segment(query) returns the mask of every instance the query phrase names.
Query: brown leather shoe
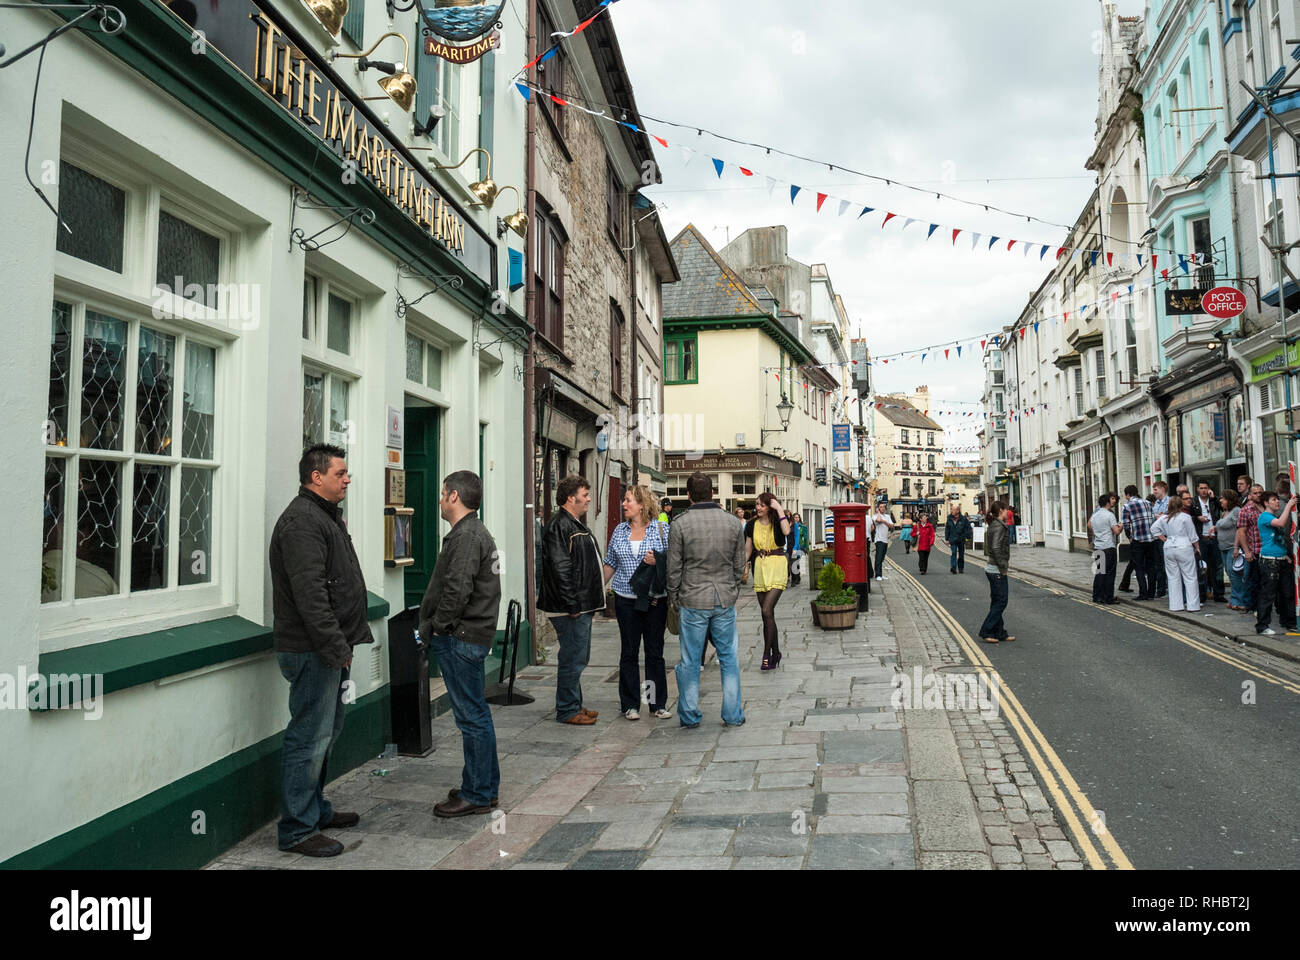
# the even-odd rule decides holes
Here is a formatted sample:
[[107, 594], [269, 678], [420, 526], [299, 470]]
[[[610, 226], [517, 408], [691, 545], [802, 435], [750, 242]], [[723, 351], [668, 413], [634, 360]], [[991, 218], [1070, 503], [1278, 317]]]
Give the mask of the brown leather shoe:
[[317, 833], [300, 842], [296, 845], [283, 851], [313, 857], [332, 857], [341, 854], [344, 850], [343, 844], [321, 833]]
[[454, 800], [447, 800], [434, 806], [434, 814], [441, 818], [452, 818], [477, 814], [488, 814], [491, 810], [491, 806], [480, 806], [471, 804], [458, 797]]
[[576, 725], [594, 725], [596, 722], [596, 718], [586, 713], [580, 711], [565, 720], [560, 722], [567, 724]]
[[581, 708], [579, 712], [587, 715], [594, 719], [595, 719], [599, 716], [597, 711], [590, 710], [584, 707], [585, 708]]
[[321, 825], [320, 829], [333, 829], [348, 828], [356, 826], [359, 822], [360, 818], [358, 814], [354, 812], [343, 812], [335, 811], [332, 815], [331, 819], [326, 823]]
[[[449, 790], [448, 797], [449, 800], [456, 800], [459, 796], [459, 788], [453, 788]], [[499, 799], [496, 795], [490, 798], [490, 806], [494, 808], [499, 807]]]

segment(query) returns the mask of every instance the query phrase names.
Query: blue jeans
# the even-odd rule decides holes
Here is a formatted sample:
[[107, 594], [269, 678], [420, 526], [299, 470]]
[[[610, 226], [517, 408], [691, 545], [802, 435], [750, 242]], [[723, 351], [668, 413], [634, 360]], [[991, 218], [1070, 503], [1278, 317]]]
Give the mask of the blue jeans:
[[1002, 618], [1008, 602], [1009, 592], [1009, 577], [986, 571], [990, 587], [991, 604], [990, 609], [980, 629], [980, 638], [991, 637], [1002, 640], [1009, 636]]
[[1226, 550], [1220, 549], [1223, 568], [1227, 573], [1230, 586], [1229, 603], [1234, 606], [1244, 607], [1248, 606], [1246, 594], [1246, 582], [1247, 570], [1244, 566], [1240, 572], [1233, 569], [1234, 555], [1234, 549], [1230, 548]]
[[451, 703], [455, 723], [462, 735], [464, 762], [459, 797], [470, 804], [488, 806], [492, 798], [498, 795], [500, 779], [495, 732], [491, 711], [485, 699], [484, 684], [484, 663], [490, 649], [486, 646], [467, 642], [453, 636], [434, 636], [429, 639], [430, 650], [436, 657]]
[[877, 541], [875, 544], [875, 558], [874, 571], [877, 578], [883, 578], [884, 562], [888, 547], [888, 542]]
[[702, 715], [699, 709], [699, 675], [703, 655], [706, 630], [711, 636], [718, 656], [722, 685], [722, 721], [732, 725], [744, 723], [737, 652], [737, 633], [735, 607], [716, 606], [710, 609], [679, 608], [679, 633], [681, 657], [675, 669], [678, 692], [678, 714], [682, 726], [692, 727], [701, 723]]
[[291, 717], [283, 735], [282, 756], [282, 815], [278, 825], [278, 847], [284, 851], [316, 834], [333, 816], [332, 805], [323, 796], [328, 756], [343, 727], [346, 706], [342, 699], [343, 685], [348, 679], [348, 668], [328, 668], [316, 653], [277, 652], [280, 673], [290, 682], [289, 703]]
[[593, 613], [586, 613], [574, 618], [563, 616], [550, 618], [557, 635], [559, 647], [556, 680], [556, 719], [562, 723], [577, 714], [583, 707], [583, 698], [579, 677], [589, 662]]
[[964, 572], [964, 557], [966, 545], [964, 540], [952, 541], [949, 544], [951, 550], [950, 559], [950, 568], [953, 570], [959, 570]]

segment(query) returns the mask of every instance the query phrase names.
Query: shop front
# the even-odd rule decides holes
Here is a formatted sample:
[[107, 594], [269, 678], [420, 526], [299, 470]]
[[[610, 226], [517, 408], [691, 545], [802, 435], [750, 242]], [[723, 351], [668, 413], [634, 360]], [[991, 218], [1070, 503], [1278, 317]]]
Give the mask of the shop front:
[[[444, 525], [437, 513], [441, 479], [455, 469], [477, 470], [484, 481], [483, 520], [502, 545], [523, 533], [524, 468], [522, 416], [523, 293], [506, 294], [494, 213], [470, 209], [468, 185], [448, 171], [437, 175], [407, 144], [410, 116], [394, 101], [370, 106], [374, 76], [328, 65], [329, 40], [306, 7], [257, 2], [172, 5], [123, 0], [129, 28], [116, 37], [74, 30], [47, 45], [31, 155], [50, 158], [44, 189], [58, 216], [30, 192], [10, 197], [0, 263], [24, 265], [6, 273], [9, 367], [0, 437], [13, 458], [12, 550], [0, 562], [0, 599], [11, 626], [0, 639], [0, 672], [101, 674], [104, 696], [94, 738], [112, 749], [88, 750], [84, 729], [47, 712], [0, 710], [6, 769], [0, 799], [13, 824], [0, 838], [0, 861], [11, 867], [198, 867], [276, 816], [288, 689], [273, 656], [267, 549], [274, 522], [298, 491], [297, 463], [305, 446], [322, 441], [342, 446], [353, 480], [342, 507], [369, 592], [367, 612], [376, 642], [356, 649], [353, 699], [329, 769], [334, 777], [382, 751], [391, 730], [387, 623], [426, 587]], [[37, 6], [7, 15], [5, 45], [37, 44], [59, 21]], [[523, 136], [497, 140], [496, 176], [522, 179]], [[506, 557], [502, 598], [524, 598], [523, 568]], [[0, 140], [0, 157], [13, 170], [23, 166], [26, 136]], [[522, 126], [522, 112], [504, 95], [496, 115], [503, 129]], [[64, 790], [31, 792], [53, 768], [68, 771]], [[221, 811], [205, 831], [188, 829], [191, 810]]]
[[1067, 433], [1062, 438], [1068, 451], [1070, 503], [1070, 550], [1092, 551], [1087, 525], [1101, 495], [1108, 492], [1115, 492], [1113, 461], [1110, 438], [1104, 420], [1098, 418], [1089, 421], [1083, 426]]
[[[1300, 344], [1292, 344], [1287, 359], [1283, 355], [1283, 349], [1271, 336], [1280, 335], [1280, 325], [1259, 338], [1273, 346], [1248, 358], [1252, 419], [1234, 444], [1236, 450], [1243, 451], [1253, 465], [1255, 480], [1271, 490], [1278, 474], [1287, 470], [1288, 462], [1297, 459], [1296, 427], [1300, 422], [1300, 376], [1291, 373], [1289, 397], [1287, 387], [1288, 370], [1300, 366]], [[1251, 439], [1257, 440], [1252, 448]]]
[[[667, 495], [673, 502], [675, 512], [689, 507], [686, 483], [691, 474], [698, 471], [710, 476], [714, 490], [714, 499], [730, 512], [739, 506], [752, 516], [758, 494], [766, 491], [772, 493], [788, 513], [801, 515], [811, 530], [821, 530], [822, 514], [819, 509], [814, 516], [805, 515], [797, 493], [803, 466], [796, 462], [761, 453], [731, 453], [691, 457], [681, 453], [668, 452], [664, 457]], [[817, 527], [811, 525], [816, 519]]]
[[1181, 383], [1172, 390], [1158, 382], [1153, 392], [1163, 411], [1165, 427], [1163, 441], [1167, 449], [1166, 477], [1172, 488], [1185, 483], [1191, 488], [1204, 481], [1216, 492], [1235, 486], [1236, 477], [1249, 472], [1250, 445], [1241, 380], [1236, 370], [1221, 362], [1217, 362], [1192, 378], [1180, 377]]

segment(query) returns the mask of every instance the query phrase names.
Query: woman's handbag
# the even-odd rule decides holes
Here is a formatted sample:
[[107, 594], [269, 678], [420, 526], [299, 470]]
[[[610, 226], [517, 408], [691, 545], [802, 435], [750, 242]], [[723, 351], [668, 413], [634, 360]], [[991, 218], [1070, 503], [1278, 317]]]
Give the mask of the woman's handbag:
[[672, 635], [677, 636], [679, 633], [679, 612], [677, 606], [669, 602], [666, 620], [666, 629]]

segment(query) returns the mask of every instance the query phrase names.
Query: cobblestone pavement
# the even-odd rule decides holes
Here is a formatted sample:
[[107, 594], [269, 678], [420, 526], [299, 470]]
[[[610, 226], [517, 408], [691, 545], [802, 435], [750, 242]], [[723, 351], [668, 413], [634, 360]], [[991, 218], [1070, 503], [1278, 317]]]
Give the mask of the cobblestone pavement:
[[[849, 631], [823, 631], [812, 626], [807, 583], [788, 591], [777, 608], [784, 659], [780, 671], [760, 672], [761, 626], [753, 595], [743, 596], [738, 616], [745, 726], [725, 729], [720, 722], [720, 676], [712, 657], [701, 677], [702, 726], [684, 730], [677, 719], [627, 721], [619, 713], [617, 689], [618, 634], [615, 622], [598, 619], [593, 628], [592, 658], [583, 678], [585, 704], [601, 714], [594, 727], [572, 727], [554, 722], [554, 663], [523, 670], [520, 683], [537, 699], [531, 706], [493, 707], [502, 776], [499, 813], [451, 820], [436, 819], [431, 809], [460, 778], [461, 743], [450, 713], [433, 720], [435, 751], [429, 757], [376, 760], [343, 776], [326, 790], [336, 808], [361, 813], [359, 827], [334, 833], [347, 846], [344, 855], [320, 861], [277, 851], [272, 822], [209, 865], [214, 869], [279, 868], [707, 869], [968, 868], [1079, 868], [1079, 857], [1059, 829], [1007, 729], [996, 716], [982, 718], [979, 710], [934, 709], [920, 700], [902, 711], [891, 707], [897, 673], [907, 680], [964, 664], [963, 656], [934, 613], [901, 583], [874, 583], [871, 607]], [[671, 691], [679, 644], [670, 635], [665, 650]]]
[[[1254, 613], [1228, 610], [1225, 604], [1208, 603], [1199, 611], [1170, 611], [1165, 599], [1139, 603], [1132, 599], [1137, 593], [1125, 594], [1118, 589], [1125, 565], [1121, 564], [1116, 577], [1116, 596], [1125, 611], [1143, 611], [1164, 620], [1173, 620], [1231, 641], [1237, 645], [1244, 645], [1285, 660], [1300, 662], [1300, 634], [1278, 634], [1271, 637], [1254, 634]], [[1080, 551], [1067, 551], [1041, 547], [1018, 546], [1012, 548], [1010, 566], [1013, 574], [1033, 580], [1045, 581], [1082, 590], [1090, 595], [1093, 575], [1091, 554]], [[948, 549], [942, 542], [936, 542], [934, 563], [948, 559]], [[980, 547], [973, 547], [967, 554], [982, 566], [985, 561]], [[1278, 628], [1276, 615], [1273, 619], [1274, 630]], [[1136, 591], [1136, 581], [1130, 585]]]

